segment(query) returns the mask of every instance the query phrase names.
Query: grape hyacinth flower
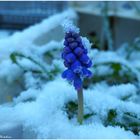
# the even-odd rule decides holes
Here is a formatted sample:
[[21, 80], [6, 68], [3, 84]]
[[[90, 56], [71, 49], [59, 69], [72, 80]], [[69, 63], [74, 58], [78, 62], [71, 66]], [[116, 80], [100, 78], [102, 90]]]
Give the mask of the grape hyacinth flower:
[[82, 124], [83, 118], [83, 89], [82, 87], [84, 78], [90, 78], [92, 77], [92, 73], [87, 69], [90, 68], [92, 66], [92, 62], [90, 58], [89, 58], [87, 54], [88, 52], [86, 47], [83, 41], [81, 36], [79, 34], [79, 29], [69, 22], [68, 22], [63, 25], [65, 32], [64, 46], [62, 54], [62, 58], [64, 61], [64, 65], [67, 69], [62, 73], [62, 78], [66, 79], [73, 84], [73, 85], [77, 91], [78, 97], [78, 121], [81, 125]]

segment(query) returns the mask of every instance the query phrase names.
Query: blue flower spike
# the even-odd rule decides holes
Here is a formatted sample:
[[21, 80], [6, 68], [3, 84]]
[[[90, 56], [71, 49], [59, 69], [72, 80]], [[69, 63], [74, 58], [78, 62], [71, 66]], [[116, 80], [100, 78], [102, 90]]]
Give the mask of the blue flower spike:
[[81, 37], [79, 33], [79, 29], [75, 26], [69, 21], [66, 21], [63, 25], [65, 33], [64, 46], [62, 54], [62, 59], [64, 59], [64, 65], [67, 69], [62, 73], [62, 78], [66, 79], [73, 84], [73, 85], [77, 91], [78, 97], [78, 121], [81, 125], [83, 121], [83, 83], [84, 78], [90, 78], [92, 77], [92, 73], [88, 68], [92, 67], [92, 62], [88, 56], [87, 53], [88, 53], [87, 49], [85, 45], [87, 43], [83, 43], [82, 37]]

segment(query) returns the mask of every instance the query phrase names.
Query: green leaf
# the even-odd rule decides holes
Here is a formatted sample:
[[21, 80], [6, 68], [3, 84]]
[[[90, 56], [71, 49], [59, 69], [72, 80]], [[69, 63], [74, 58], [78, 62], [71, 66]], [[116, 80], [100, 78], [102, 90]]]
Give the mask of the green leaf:
[[32, 102], [36, 100], [36, 99], [31, 97], [27, 99], [25, 99], [21, 102], [27, 103], [25, 102]]
[[[125, 64], [123, 64], [120, 62], [114, 62], [110, 61], [112, 62], [107, 62], [99, 63], [95, 64], [93, 68], [94, 74], [93, 78], [92, 78], [89, 80], [85, 81], [84, 86], [85, 87], [87, 88], [87, 85], [89, 85], [93, 83], [102, 82], [100, 81], [105, 81], [110, 85], [116, 84], [129, 83], [135, 83], [139, 81], [139, 79], [137, 75], [137, 73], [135, 73], [132, 69], [132, 68]], [[103, 75], [99, 75], [98, 72], [98, 68], [103, 67], [101, 66], [109, 67], [113, 70], [113, 74], [112, 71], [104, 74]]]
[[16, 54], [15, 53], [11, 53], [10, 56], [10, 58], [13, 63], [17, 63], [16, 56]]
[[[27, 59], [31, 61], [33, 63], [39, 66], [42, 71], [41, 73], [45, 73], [47, 75], [48, 72], [47, 71], [45, 67], [37, 61], [32, 58], [16, 52], [14, 52], [10, 55], [10, 59], [11, 59], [13, 63], [15, 63], [21, 68], [24, 70], [25, 70], [24, 67], [23, 67], [18, 63], [17, 59], [18, 57]], [[27, 71], [27, 70], [26, 69], [26, 71]]]
[[36, 70], [30, 70], [33, 72], [31, 73], [42, 74], [42, 71]]
[[[76, 101], [71, 101], [67, 103], [65, 107], [65, 110], [67, 114], [69, 119], [71, 119], [75, 117], [73, 116], [77, 116], [78, 112], [77, 114], [78, 110], [78, 105]], [[96, 115], [96, 113], [92, 112], [88, 112], [90, 113], [84, 114], [84, 118], [85, 120], [88, 119], [94, 115]]]
[[93, 115], [97, 115], [94, 113], [89, 113], [84, 115], [84, 119], [87, 119], [93, 116]]
[[140, 117], [139, 119], [138, 116], [135, 114], [130, 112], [125, 112], [124, 115], [134, 118], [140, 121]]
[[113, 122], [117, 115], [117, 111], [114, 109], [110, 109], [108, 113], [107, 120], [109, 123]]
[[122, 96], [121, 100], [126, 101], [131, 97], [132, 97], [132, 95], [128, 95], [123, 97]]
[[67, 103], [65, 107], [65, 109], [69, 119], [71, 119], [77, 114], [78, 106], [77, 102], [71, 101]]
[[111, 65], [112, 69], [113, 67], [114, 73], [118, 74], [119, 72], [122, 68], [122, 67], [120, 63], [112, 63]]
[[139, 127], [140, 130], [140, 122], [132, 122], [127, 125], [130, 127]]

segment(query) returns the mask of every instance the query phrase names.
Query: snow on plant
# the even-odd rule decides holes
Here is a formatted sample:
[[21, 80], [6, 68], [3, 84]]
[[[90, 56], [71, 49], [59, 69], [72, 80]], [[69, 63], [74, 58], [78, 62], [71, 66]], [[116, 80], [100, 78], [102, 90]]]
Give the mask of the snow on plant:
[[[18, 70], [20, 71], [21, 75], [15, 74], [15, 77], [19, 80], [16, 80], [17, 84], [21, 85], [22, 86], [22, 90], [24, 90], [32, 87], [41, 88], [44, 83], [54, 79], [62, 70], [61, 70], [62, 68], [61, 67], [62, 65], [59, 60], [53, 60], [52, 62], [52, 58], [50, 59], [48, 59], [50, 55], [46, 55], [46, 54], [50, 54], [50, 50], [46, 50], [42, 49], [38, 50], [38, 49], [35, 45], [34, 49], [34, 53], [30, 53], [32, 52], [32, 49], [29, 48], [28, 49], [27, 54], [26, 51], [20, 52], [19, 50], [15, 49], [10, 55], [8, 60], [6, 61], [10, 62], [10, 65], [15, 65]], [[58, 47], [57, 43], [55, 43], [56, 47]], [[9, 77], [9, 75], [7, 72], [7, 77]], [[52, 53], [55, 51], [51, 50]], [[51, 44], [50, 47], [52, 46]], [[58, 45], [61, 46], [63, 45]], [[49, 64], [51, 63], [52, 65]], [[11, 81], [14, 82], [16, 81]], [[12, 60], [12, 64], [11, 62]], [[53, 45], [54, 47], [54, 44]], [[12, 67], [11, 68], [12, 70]]]
[[66, 79], [73, 84], [76, 90], [77, 90], [78, 98], [78, 121], [81, 125], [82, 124], [83, 118], [83, 90], [82, 85], [83, 87], [83, 82], [84, 78], [90, 78], [92, 77], [92, 73], [87, 69], [90, 68], [92, 66], [92, 62], [88, 56], [87, 54], [88, 52], [84, 45], [84, 44], [80, 35], [79, 34], [79, 29], [74, 26], [70, 21], [67, 21], [64, 25], [65, 33], [64, 48], [62, 53], [62, 57], [64, 60], [64, 64], [67, 69], [62, 73], [62, 77]]

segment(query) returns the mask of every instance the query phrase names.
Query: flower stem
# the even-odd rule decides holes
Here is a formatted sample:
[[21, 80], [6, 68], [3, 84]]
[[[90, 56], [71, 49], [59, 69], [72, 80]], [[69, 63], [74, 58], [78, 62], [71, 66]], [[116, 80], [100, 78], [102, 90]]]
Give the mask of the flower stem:
[[78, 100], [78, 115], [77, 119], [80, 125], [81, 123], [82, 125], [83, 119], [83, 111], [84, 113], [83, 104], [83, 89], [82, 88], [79, 90], [77, 90]]

